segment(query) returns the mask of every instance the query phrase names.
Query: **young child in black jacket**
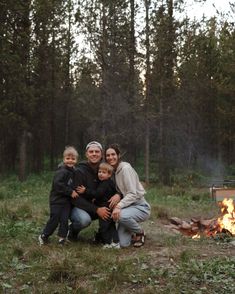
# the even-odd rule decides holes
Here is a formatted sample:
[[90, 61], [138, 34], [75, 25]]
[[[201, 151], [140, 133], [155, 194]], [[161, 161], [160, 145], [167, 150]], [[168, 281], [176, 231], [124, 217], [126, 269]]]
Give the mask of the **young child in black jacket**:
[[[97, 189], [90, 189], [80, 185], [77, 189], [77, 193], [81, 194], [85, 193], [92, 197], [93, 197], [93, 203], [99, 207], [105, 207], [103, 206], [109, 207], [109, 201], [111, 197], [117, 193], [114, 183], [111, 178], [113, 171], [113, 167], [106, 163], [100, 163], [98, 171], [98, 175], [99, 181]], [[115, 222], [110, 218], [106, 220], [99, 218], [99, 234], [102, 241], [104, 245], [104, 248], [120, 248], [119, 242], [118, 235]]]
[[75, 166], [77, 162], [78, 158], [78, 154], [75, 148], [71, 146], [65, 148], [63, 155], [63, 165], [61, 165], [55, 173], [50, 194], [50, 217], [42, 233], [38, 238], [40, 246], [41, 245], [48, 243], [48, 238], [53, 234], [59, 224], [58, 230], [59, 242], [60, 245], [64, 245], [68, 232], [68, 222], [71, 209], [71, 199], [78, 197], [78, 193], [73, 189], [73, 184], [75, 172]]

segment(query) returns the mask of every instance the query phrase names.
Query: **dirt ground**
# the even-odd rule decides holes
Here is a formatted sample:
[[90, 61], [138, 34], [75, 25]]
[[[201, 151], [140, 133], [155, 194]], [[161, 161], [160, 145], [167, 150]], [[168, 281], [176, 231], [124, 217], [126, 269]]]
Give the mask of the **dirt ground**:
[[223, 256], [230, 257], [235, 256], [235, 238], [225, 239], [217, 237], [216, 238], [208, 237], [209, 238], [204, 237], [201, 239], [192, 239], [191, 237], [185, 236], [178, 232], [171, 230], [167, 226], [170, 222], [166, 220], [158, 220], [154, 221], [148, 221], [143, 224], [147, 236], [145, 245], [142, 250], [148, 251], [148, 253], [151, 257], [151, 262], [159, 264], [160, 263], [171, 263], [177, 261], [180, 257], [183, 252], [187, 252], [200, 259]]

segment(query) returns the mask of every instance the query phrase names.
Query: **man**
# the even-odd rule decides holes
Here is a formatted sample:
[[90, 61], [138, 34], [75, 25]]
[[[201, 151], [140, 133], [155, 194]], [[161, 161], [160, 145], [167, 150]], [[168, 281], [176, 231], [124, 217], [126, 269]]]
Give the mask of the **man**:
[[[92, 201], [92, 196], [86, 193], [80, 195], [80, 196], [72, 201], [74, 207], [71, 213], [71, 222], [69, 234], [68, 238], [71, 240], [76, 240], [80, 231], [90, 225], [92, 221], [99, 217], [104, 220], [106, 220], [110, 217], [111, 213], [109, 208], [105, 207], [97, 207]], [[94, 190], [97, 188], [98, 182], [98, 168], [100, 163], [102, 159], [102, 153], [103, 149], [101, 144], [96, 141], [92, 141], [86, 145], [86, 153], [85, 153], [87, 160], [86, 162], [80, 162], [77, 168], [75, 178], [75, 187], [83, 185], [89, 189]], [[110, 208], [113, 208], [120, 200], [120, 195], [116, 194], [110, 200]]]

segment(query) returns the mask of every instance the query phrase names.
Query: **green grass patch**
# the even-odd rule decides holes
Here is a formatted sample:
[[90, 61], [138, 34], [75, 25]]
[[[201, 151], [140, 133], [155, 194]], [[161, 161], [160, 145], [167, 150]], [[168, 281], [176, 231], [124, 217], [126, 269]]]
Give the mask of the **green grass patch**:
[[211, 199], [207, 189], [181, 186], [167, 187], [151, 186], [147, 188], [147, 200], [151, 203], [152, 211], [150, 219], [143, 224], [147, 234], [147, 239], [144, 247], [137, 249], [132, 247], [120, 250], [111, 249], [107, 250], [90, 242], [98, 225], [95, 221], [91, 226], [81, 233], [81, 241], [61, 248], [57, 243], [56, 235], [52, 236], [49, 246], [39, 246], [37, 240], [39, 234], [48, 218], [49, 209], [48, 200], [53, 174], [48, 172], [40, 175], [31, 175], [24, 184], [19, 182], [15, 176], [2, 179], [0, 190], [0, 293], [96, 293], [100, 294], [113, 293], [158, 293], [175, 294], [179, 293], [196, 294], [232, 293], [234, 289], [235, 271], [235, 246], [222, 240], [203, 238], [196, 241], [168, 230], [164, 226], [170, 217], [174, 216], [186, 219], [197, 216], [210, 218], [219, 214], [219, 209]]

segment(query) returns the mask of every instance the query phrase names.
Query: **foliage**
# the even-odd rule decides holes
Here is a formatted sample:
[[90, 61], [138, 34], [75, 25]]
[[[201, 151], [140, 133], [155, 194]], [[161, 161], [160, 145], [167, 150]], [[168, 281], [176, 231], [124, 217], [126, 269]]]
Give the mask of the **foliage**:
[[[227, 17], [218, 14], [209, 19], [191, 20], [187, 17], [181, 17], [182, 8], [186, 1], [165, 0], [161, 1], [118, 0], [102, 1], [29, 0], [25, 1], [1, 1], [0, 6], [1, 25], [0, 32], [0, 125], [0, 172], [18, 172], [20, 179], [25, 180], [27, 172], [43, 172], [45, 159], [49, 157], [49, 166], [52, 171], [65, 145], [75, 145], [82, 154], [88, 140], [99, 140], [105, 145], [116, 141], [123, 147], [127, 159], [135, 163], [139, 156], [145, 156], [145, 179], [148, 170], [150, 180], [167, 184], [172, 184], [172, 174], [179, 169], [202, 170], [211, 175], [214, 171], [223, 177], [227, 166], [233, 166], [235, 161], [234, 106], [234, 44], [235, 40], [234, 23]], [[231, 15], [235, 6], [231, 2]], [[146, 13], [148, 7], [148, 18]]]

